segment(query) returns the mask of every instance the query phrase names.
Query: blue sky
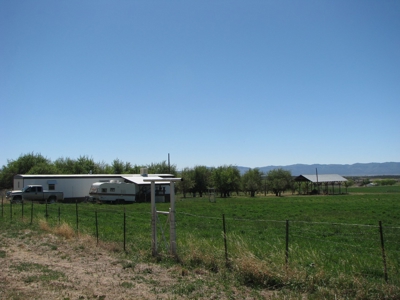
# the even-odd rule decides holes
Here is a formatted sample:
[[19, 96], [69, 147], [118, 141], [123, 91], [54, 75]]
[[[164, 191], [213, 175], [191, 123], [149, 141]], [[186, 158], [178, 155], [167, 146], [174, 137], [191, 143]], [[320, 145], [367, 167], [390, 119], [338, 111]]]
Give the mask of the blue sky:
[[250, 167], [303, 163], [337, 164], [400, 161], [400, 1], [345, 0], [341, 1], [132, 1], [44, 1], [0, 0], [0, 60], [1, 146], [0, 167], [26, 153], [39, 153], [50, 159], [85, 156], [110, 164], [115, 159], [140, 165], [167, 160], [169, 152], [172, 163], [179, 167], [234, 165]]

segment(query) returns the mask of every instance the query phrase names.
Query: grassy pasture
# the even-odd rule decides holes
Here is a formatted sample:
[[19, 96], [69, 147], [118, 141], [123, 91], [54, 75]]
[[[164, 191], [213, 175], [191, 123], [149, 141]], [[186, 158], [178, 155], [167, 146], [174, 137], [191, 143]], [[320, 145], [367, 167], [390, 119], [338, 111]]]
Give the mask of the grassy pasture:
[[[325, 196], [303, 196], [287, 194], [281, 197], [259, 195], [255, 198], [236, 196], [224, 199], [218, 197], [215, 203], [210, 203], [207, 198], [182, 198], [178, 195], [176, 205], [176, 218], [178, 253], [182, 265], [189, 269], [204, 268], [219, 274], [229, 269], [239, 284], [309, 293], [317, 299], [321, 296], [356, 299], [383, 299], [384, 295], [391, 295], [394, 300], [400, 297], [400, 186], [348, 188], [349, 194]], [[123, 241], [123, 229], [125, 217], [127, 252], [131, 259], [150, 259], [151, 248], [150, 203], [142, 203], [127, 205], [103, 205], [83, 203], [77, 205], [73, 204], [47, 205], [47, 222], [51, 226], [66, 223], [79, 232], [96, 235], [95, 215], [97, 214], [99, 239], [116, 243], [121, 249]], [[166, 258], [169, 238], [167, 217], [159, 214], [158, 241], [160, 254]], [[2, 222], [9, 222], [12, 214], [13, 223], [22, 219], [22, 206], [4, 204]], [[384, 269], [379, 228], [379, 220], [383, 226], [388, 282], [384, 281]], [[46, 218], [46, 206], [34, 204], [33, 220]], [[223, 233], [223, 214], [225, 218], [228, 260], [226, 260]], [[29, 223], [31, 205], [26, 204], [23, 212], [25, 223]], [[167, 211], [170, 203], [157, 204], [157, 210]], [[289, 241], [288, 263], [286, 264], [286, 237]]]

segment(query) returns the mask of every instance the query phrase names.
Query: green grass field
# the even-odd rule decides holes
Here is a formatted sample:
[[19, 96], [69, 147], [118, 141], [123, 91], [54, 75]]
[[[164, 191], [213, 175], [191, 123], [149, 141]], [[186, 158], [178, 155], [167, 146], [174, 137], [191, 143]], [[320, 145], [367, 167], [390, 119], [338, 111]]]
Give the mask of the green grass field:
[[[208, 198], [182, 198], [177, 195], [176, 208], [177, 246], [180, 263], [187, 269], [203, 268], [216, 273], [230, 272], [240, 284], [250, 285], [259, 288], [268, 288], [308, 293], [316, 299], [324, 297], [333, 299], [333, 295], [351, 299], [382, 299], [389, 294], [392, 299], [400, 299], [400, 186], [349, 188], [348, 194], [324, 196], [307, 196], [286, 194], [282, 197], [258, 195], [254, 198], [239, 196], [227, 198], [217, 198], [215, 203], [211, 203]], [[17, 223], [24, 219], [26, 225], [33, 219], [34, 227], [39, 219], [46, 219], [50, 226], [66, 223], [79, 232], [95, 236], [97, 227], [99, 239], [117, 243], [121, 248], [124, 240], [124, 221], [125, 217], [127, 255], [134, 259], [151, 259], [151, 216], [149, 202], [127, 205], [104, 205], [82, 203], [78, 204], [55, 204], [47, 206], [47, 219], [45, 205], [34, 204], [32, 216], [31, 204], [19, 205], [3, 204], [1, 222]], [[168, 262], [169, 225], [166, 215], [159, 215], [158, 230], [158, 244], [161, 261]], [[382, 252], [379, 222], [382, 224], [385, 257]], [[170, 203], [157, 204], [157, 210], [167, 211]], [[225, 219], [226, 237], [226, 249], [223, 232], [223, 215]], [[287, 240], [289, 247], [286, 253]]]

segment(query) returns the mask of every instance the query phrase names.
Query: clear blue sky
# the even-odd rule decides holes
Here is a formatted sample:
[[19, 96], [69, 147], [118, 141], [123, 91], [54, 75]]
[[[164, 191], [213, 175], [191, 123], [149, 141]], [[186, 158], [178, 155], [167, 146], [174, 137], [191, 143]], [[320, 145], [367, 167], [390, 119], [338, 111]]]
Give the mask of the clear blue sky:
[[0, 0], [0, 58], [1, 148], [0, 167], [26, 153], [39, 153], [53, 161], [60, 157], [76, 159], [80, 156], [88, 156], [96, 161], [111, 164], [114, 159], [141, 165], [166, 160], [171, 154], [171, 163], [179, 167], [234, 165], [252, 167], [301, 163], [342, 164], [400, 161], [400, 0], [371, 1], [367, 0], [263, 1], [106, 1]]

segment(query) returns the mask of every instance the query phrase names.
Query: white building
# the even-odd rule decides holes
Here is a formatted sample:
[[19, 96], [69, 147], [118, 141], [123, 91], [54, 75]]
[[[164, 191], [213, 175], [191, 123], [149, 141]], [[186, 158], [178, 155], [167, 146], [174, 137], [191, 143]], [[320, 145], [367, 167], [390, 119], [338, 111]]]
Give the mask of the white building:
[[[135, 184], [137, 192], [136, 198], [140, 201], [150, 201], [149, 195], [150, 191], [150, 182], [143, 181], [144, 178], [173, 178], [174, 176], [170, 174], [147, 174], [146, 169], [140, 174], [92, 174], [58, 175], [14, 175], [13, 190], [19, 190], [28, 185], [42, 185], [45, 190], [51, 190], [64, 193], [64, 198], [66, 201], [77, 200], [81, 201], [88, 197], [91, 185], [96, 182], [106, 182], [117, 181]], [[169, 195], [170, 193], [169, 184], [164, 182], [157, 183], [157, 190], [161, 194], [165, 195], [165, 201], [169, 201]]]

